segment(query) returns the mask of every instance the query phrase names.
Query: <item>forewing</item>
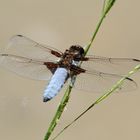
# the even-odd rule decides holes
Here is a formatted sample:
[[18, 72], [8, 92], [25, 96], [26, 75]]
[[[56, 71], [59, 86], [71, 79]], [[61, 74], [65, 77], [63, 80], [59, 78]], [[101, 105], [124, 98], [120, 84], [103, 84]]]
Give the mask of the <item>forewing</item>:
[[105, 73], [111, 73], [121, 75], [127, 74], [129, 71], [137, 65], [140, 64], [140, 60], [136, 59], [128, 58], [111, 58], [96, 56], [86, 56], [90, 59], [86, 61], [85, 62], [84, 60], [81, 66], [83, 69], [92, 70], [90, 71], [94, 70], [101, 71]]
[[[47, 58], [47, 60], [49, 59], [54, 61], [59, 59], [57, 58], [59, 57], [62, 55], [62, 52], [49, 46], [45, 46], [38, 43], [24, 36], [20, 35], [15, 35], [17, 36], [14, 36], [10, 39], [8, 47], [6, 50], [6, 53], [14, 54], [20, 56], [28, 57], [29, 58], [41, 60], [45, 61]], [[56, 55], [54, 55], [55, 53]], [[55, 56], [57, 55], [57, 57]]]
[[[78, 75], [77, 76], [76, 81], [74, 85], [75, 88], [96, 93], [102, 93], [111, 88], [116, 82], [122, 78], [123, 77], [115, 74], [112, 74], [104, 73], [96, 71], [86, 71], [86, 73], [82, 73]], [[136, 89], [137, 85], [136, 84], [132, 79], [128, 78], [127, 78], [121, 87], [119, 87], [119, 90], [124, 91], [128, 91]]]
[[0, 54], [0, 66], [4, 66], [3, 67], [8, 69], [13, 72], [15, 72], [15, 73], [28, 78], [39, 80], [49, 80], [51, 76], [51, 72], [50, 71], [44, 63], [43, 61], [38, 61], [36, 60], [23, 57], [10, 54]]

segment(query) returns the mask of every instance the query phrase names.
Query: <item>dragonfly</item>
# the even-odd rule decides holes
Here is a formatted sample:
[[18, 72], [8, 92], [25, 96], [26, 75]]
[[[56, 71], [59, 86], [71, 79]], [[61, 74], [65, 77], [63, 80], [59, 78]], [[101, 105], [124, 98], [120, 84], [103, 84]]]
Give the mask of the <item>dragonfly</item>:
[[[73, 45], [68, 49], [66, 49], [64, 53], [57, 49], [47, 45], [43, 45], [29, 38], [22, 35], [14, 35], [10, 40], [8, 46], [4, 52], [0, 53], [0, 66], [1, 66], [21, 76], [37, 80], [44, 80], [48, 82], [43, 95], [43, 101], [46, 102], [50, 100], [56, 96], [60, 91], [64, 85], [70, 82], [75, 78], [76, 78], [75, 82], [73, 86], [74, 88], [82, 90], [96, 93], [100, 93], [110, 87], [116, 82], [124, 76], [127, 72], [140, 63], [140, 59], [128, 58], [111, 58], [99, 56], [91, 55], [84, 55], [84, 48], [79, 45]], [[136, 82], [133, 79], [126, 77], [125, 83], [118, 89], [121, 91], [127, 91], [134, 90], [137, 86]]]

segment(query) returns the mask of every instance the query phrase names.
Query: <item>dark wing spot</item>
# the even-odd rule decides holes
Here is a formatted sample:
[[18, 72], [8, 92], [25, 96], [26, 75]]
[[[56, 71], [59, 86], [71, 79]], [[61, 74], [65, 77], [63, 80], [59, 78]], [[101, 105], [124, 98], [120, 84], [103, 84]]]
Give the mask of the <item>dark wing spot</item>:
[[23, 37], [23, 35], [22, 35], [18, 35], [16, 36]]
[[133, 59], [133, 61], [135, 61], [140, 62], [140, 60], [138, 59]]

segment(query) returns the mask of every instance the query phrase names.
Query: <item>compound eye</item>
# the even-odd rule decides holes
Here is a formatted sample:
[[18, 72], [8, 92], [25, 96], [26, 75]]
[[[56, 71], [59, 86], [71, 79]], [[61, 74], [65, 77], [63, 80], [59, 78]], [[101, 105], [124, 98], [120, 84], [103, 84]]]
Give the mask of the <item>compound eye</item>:
[[82, 48], [80, 48], [80, 54], [84, 54], [84, 49]]
[[72, 51], [75, 50], [75, 46], [74, 45], [70, 47], [71, 52]]

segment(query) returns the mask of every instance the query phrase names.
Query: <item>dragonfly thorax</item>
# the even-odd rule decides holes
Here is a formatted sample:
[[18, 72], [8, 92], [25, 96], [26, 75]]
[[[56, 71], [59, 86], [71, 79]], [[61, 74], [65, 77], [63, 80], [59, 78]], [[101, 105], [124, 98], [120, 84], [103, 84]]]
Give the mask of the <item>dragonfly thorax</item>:
[[77, 65], [80, 60], [84, 57], [84, 49], [80, 46], [78, 45], [74, 45], [69, 48], [71, 49], [66, 50], [62, 57], [62, 58], [59, 63], [61, 66], [62, 67], [70, 68], [72, 64], [73, 65]]

